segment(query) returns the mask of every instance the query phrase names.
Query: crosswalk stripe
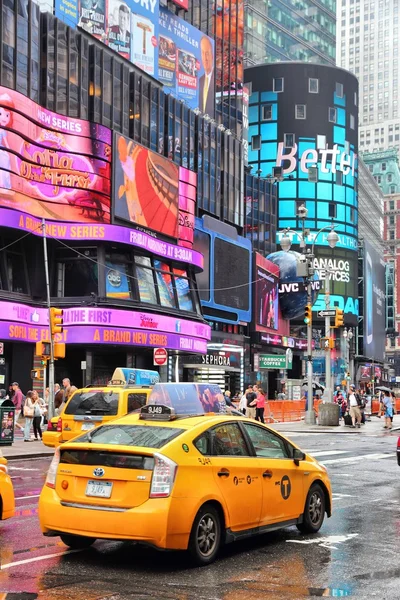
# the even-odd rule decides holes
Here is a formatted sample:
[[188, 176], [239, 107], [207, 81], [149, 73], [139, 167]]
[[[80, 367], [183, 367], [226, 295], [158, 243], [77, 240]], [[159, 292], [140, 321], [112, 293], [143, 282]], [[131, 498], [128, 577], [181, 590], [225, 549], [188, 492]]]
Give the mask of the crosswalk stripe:
[[320, 451], [307, 450], [304, 450], [305, 453], [310, 455], [314, 457], [315, 458], [322, 456], [331, 456], [343, 454], [348, 454], [352, 451], [348, 450], [349, 451], [340, 450]]
[[375, 453], [377, 454], [371, 454], [359, 455], [351, 457], [343, 457], [335, 459], [322, 460], [321, 462], [323, 465], [336, 464], [340, 463], [341, 464], [346, 463], [357, 462], [364, 459], [373, 460], [377, 460], [391, 458], [395, 458], [394, 454], [381, 454]]

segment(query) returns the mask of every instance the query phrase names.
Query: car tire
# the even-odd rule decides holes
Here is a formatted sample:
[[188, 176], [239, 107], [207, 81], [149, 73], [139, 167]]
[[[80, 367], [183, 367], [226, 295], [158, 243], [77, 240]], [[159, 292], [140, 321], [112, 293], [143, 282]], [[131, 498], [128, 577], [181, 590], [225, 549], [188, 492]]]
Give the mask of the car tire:
[[89, 547], [95, 542], [95, 538], [66, 534], [60, 535], [60, 537], [63, 543], [67, 546], [72, 549], [84, 549]]
[[197, 514], [193, 523], [189, 541], [188, 550], [193, 563], [199, 566], [203, 566], [209, 564], [214, 561], [220, 549], [222, 540], [222, 530], [221, 519], [217, 509], [212, 504], [205, 504], [200, 509]]
[[325, 515], [325, 492], [319, 484], [313, 484], [309, 490], [306, 501], [303, 516], [303, 522], [297, 525], [298, 530], [304, 533], [315, 533], [319, 531], [323, 523]]

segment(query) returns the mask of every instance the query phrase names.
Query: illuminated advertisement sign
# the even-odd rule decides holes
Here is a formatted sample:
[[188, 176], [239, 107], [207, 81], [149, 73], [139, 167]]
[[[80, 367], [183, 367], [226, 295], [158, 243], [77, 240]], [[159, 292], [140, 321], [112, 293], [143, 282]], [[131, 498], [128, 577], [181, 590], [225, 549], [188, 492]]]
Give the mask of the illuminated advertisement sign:
[[158, 80], [164, 85], [165, 91], [170, 93], [175, 97], [183, 101], [192, 109], [198, 108], [204, 113], [214, 116], [215, 100], [214, 41], [191, 25], [163, 8], [160, 8], [159, 27]]
[[48, 111], [19, 93], [4, 87], [0, 87], [0, 206], [20, 210], [34, 216], [54, 220], [106, 223], [110, 221], [110, 191], [111, 135], [110, 130], [100, 125], [86, 121], [70, 118]]
[[269, 261], [256, 252], [255, 255], [255, 271], [254, 275], [255, 281], [255, 316], [256, 330], [261, 331], [273, 330], [277, 331], [279, 327], [278, 294], [279, 268], [273, 263]]
[[384, 358], [386, 336], [385, 335], [385, 298], [386, 294], [385, 289], [385, 277], [386, 267], [383, 260], [372, 245], [364, 240], [364, 289], [363, 352], [364, 356], [378, 360], [383, 360]]
[[[164, 257], [178, 262], [191, 264], [198, 271], [203, 269], [203, 256], [191, 248], [183, 247], [157, 239], [147, 233], [129, 228], [115, 225], [80, 224], [73, 224], [61, 222], [46, 222], [46, 235], [50, 238], [79, 241], [86, 240], [120, 242], [150, 252], [162, 258]], [[0, 219], [3, 226], [27, 232], [38, 236], [42, 236], [42, 224], [40, 220], [26, 215], [18, 211], [9, 210], [0, 207]]]
[[[332, 148], [308, 148], [303, 150], [300, 157], [298, 155], [298, 147], [296, 143], [290, 148], [285, 148], [284, 143], [282, 142], [278, 144], [278, 151], [276, 161], [276, 166], [283, 168], [283, 175], [288, 175], [294, 172], [299, 164], [300, 170], [304, 173], [308, 173], [309, 167], [316, 167], [320, 161], [320, 169], [321, 173], [331, 173], [336, 174], [339, 170], [344, 176], [350, 173], [354, 176], [357, 163], [357, 155], [353, 152], [348, 153], [344, 151], [341, 152], [337, 144], [334, 144]], [[288, 161], [289, 165], [285, 166]]]
[[115, 137], [114, 190], [114, 216], [120, 219], [146, 227], [172, 237], [178, 238], [179, 186], [179, 168], [175, 163], [156, 153], [117, 133]]
[[156, 75], [156, 68], [158, 61], [158, 32], [159, 2], [154, 0], [55, 0], [55, 16], [74, 28], [78, 26], [95, 37], [151, 75]]
[[214, 6], [214, 30], [216, 41], [216, 67], [217, 75], [216, 79], [217, 85], [216, 89], [217, 97], [224, 96], [235, 95], [237, 91], [242, 89], [244, 73], [243, 58], [244, 34], [244, 0], [216, 0]]
[[[77, 307], [64, 310], [64, 332], [58, 335], [57, 341], [73, 344], [118, 344], [157, 347], [203, 353], [207, 353], [207, 342], [211, 337], [211, 331], [209, 326], [205, 324], [156, 314], [123, 310]], [[5, 302], [0, 302], [0, 339], [35, 343], [48, 338], [48, 309], [32, 307], [28, 305]]]

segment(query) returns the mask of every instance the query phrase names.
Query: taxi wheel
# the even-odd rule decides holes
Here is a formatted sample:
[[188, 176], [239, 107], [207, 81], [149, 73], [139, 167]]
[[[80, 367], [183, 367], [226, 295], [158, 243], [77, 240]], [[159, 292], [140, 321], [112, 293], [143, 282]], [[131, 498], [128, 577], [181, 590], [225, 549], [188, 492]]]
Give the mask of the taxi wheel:
[[313, 484], [310, 489], [307, 496], [304, 513], [303, 514], [303, 522], [296, 527], [303, 533], [317, 533], [321, 527], [324, 520], [325, 512], [325, 495], [323, 490], [319, 484]]
[[59, 536], [63, 543], [67, 546], [73, 549], [82, 549], [90, 547], [95, 541], [95, 538], [74, 535], [64, 534]]
[[193, 524], [188, 547], [189, 552], [193, 561], [198, 565], [206, 565], [214, 561], [217, 555], [221, 545], [221, 520], [218, 512], [215, 507], [210, 504], [206, 504], [202, 506], [197, 514]]

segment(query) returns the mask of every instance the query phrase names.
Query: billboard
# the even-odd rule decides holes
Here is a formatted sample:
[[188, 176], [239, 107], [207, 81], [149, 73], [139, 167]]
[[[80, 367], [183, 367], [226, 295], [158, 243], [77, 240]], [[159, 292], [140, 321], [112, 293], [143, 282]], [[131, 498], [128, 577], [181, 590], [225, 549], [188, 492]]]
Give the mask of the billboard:
[[78, 26], [106, 44], [122, 56], [135, 64], [150, 75], [155, 76], [158, 59], [158, 31], [159, 3], [155, 0], [149, 0], [141, 2], [134, 0], [55, 0], [55, 16], [74, 28]]
[[244, 39], [244, 0], [216, 0], [214, 6], [214, 31], [216, 39], [216, 88], [217, 96], [227, 96], [236, 94], [237, 90], [241, 90], [243, 86], [244, 74], [243, 55]]
[[386, 327], [385, 322], [386, 317], [385, 302], [385, 273], [386, 267], [384, 261], [372, 245], [368, 242], [364, 240], [364, 301], [363, 338], [363, 352], [364, 356], [378, 360], [384, 360], [385, 342], [385, 331]]
[[111, 134], [110, 130], [101, 125], [60, 115], [46, 110], [23, 95], [0, 85], [0, 206], [24, 212], [34, 216], [53, 220], [106, 223], [110, 221]]
[[120, 134], [115, 134], [114, 183], [114, 216], [175, 238], [178, 238], [179, 188], [179, 168], [176, 164], [162, 156], [142, 146]]
[[278, 297], [279, 268], [259, 254], [255, 252], [255, 316], [256, 330], [260, 331], [273, 330], [277, 331], [279, 327], [279, 319], [278, 308], [279, 304]]
[[204, 113], [214, 116], [215, 102], [214, 41], [191, 25], [163, 8], [160, 8], [159, 25], [158, 80], [164, 85], [164, 90], [184, 102], [192, 109], [198, 108]]

